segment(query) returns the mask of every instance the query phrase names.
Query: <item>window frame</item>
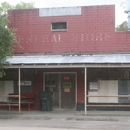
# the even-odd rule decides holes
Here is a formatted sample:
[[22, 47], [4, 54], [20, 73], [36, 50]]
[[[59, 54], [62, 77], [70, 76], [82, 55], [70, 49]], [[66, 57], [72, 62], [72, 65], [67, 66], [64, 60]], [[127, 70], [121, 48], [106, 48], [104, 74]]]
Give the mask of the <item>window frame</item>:
[[[51, 27], [51, 31], [67, 31], [68, 29], [68, 25], [67, 21], [59, 21], [59, 22], [51, 22]], [[53, 28], [53, 23], [55, 24], [56, 23], [66, 23], [66, 29], [53, 29], [52, 26]]]

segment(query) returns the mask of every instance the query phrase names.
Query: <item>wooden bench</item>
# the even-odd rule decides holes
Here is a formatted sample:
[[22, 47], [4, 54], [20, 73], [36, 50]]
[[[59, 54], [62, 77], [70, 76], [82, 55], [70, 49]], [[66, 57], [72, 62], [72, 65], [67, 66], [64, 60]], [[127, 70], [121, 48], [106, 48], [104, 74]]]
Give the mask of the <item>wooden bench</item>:
[[[8, 102], [4, 101], [1, 101], [0, 104], [0, 106], [9, 106], [9, 107], [13, 104], [11, 104], [7, 101]], [[9, 98], [10, 96], [13, 97], [10, 95], [0, 95], [0, 98]], [[19, 106], [19, 104], [17, 103], [15, 104], [14, 102], [13, 106]], [[13, 95], [16, 97], [18, 97], [18, 95]]]
[[[27, 106], [28, 111], [32, 110], [32, 106], [34, 103], [34, 97], [35, 99], [34, 93], [23, 93], [25, 94], [21, 94], [20, 97], [21, 101], [20, 102], [21, 108], [23, 106]], [[15, 96], [17, 97], [14, 96], [19, 94], [10, 94], [9, 94], [9, 100], [8, 104], [11, 104], [9, 106], [9, 110], [13, 110], [17, 109], [13, 107], [15, 106], [19, 106], [19, 97]], [[10, 96], [12, 95], [12, 97]]]

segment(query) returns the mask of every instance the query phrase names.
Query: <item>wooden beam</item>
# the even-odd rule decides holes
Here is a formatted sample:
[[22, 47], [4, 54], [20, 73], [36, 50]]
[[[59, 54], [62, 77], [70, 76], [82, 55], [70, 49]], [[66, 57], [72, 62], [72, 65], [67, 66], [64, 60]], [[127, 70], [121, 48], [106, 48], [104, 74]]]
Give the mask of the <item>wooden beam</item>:
[[17, 103], [12, 104], [14, 103], [0, 103], [0, 106], [12, 106], [10, 105], [15, 106], [19, 106], [19, 104]]
[[126, 97], [130, 97], [130, 95], [86, 95], [86, 97], [122, 97], [122, 98]]
[[0, 95], [0, 97], [19, 97], [19, 95]]
[[95, 104], [97, 105], [85, 105], [88, 107], [130, 107], [130, 105], [101, 105]]

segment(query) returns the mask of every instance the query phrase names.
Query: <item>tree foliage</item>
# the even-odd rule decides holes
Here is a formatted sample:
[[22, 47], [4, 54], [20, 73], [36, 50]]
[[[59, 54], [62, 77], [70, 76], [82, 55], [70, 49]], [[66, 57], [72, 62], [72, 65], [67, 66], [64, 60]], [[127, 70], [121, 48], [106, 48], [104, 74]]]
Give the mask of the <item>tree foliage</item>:
[[126, 21], [122, 22], [121, 24], [116, 27], [116, 31], [127, 31], [128, 29], [128, 22]]
[[[116, 31], [128, 31], [128, 23], [129, 22], [125, 21], [123, 22], [119, 25], [116, 27]], [[127, 4], [128, 0], [125, 0], [125, 2], [121, 2], [120, 6], [123, 8], [124, 12], [124, 13], [128, 13], [127, 9], [126, 9], [128, 2]]]
[[32, 2], [29, 3], [23, 2], [18, 3], [15, 5], [14, 6], [9, 4], [10, 3], [4, 2], [2, 2], [0, 8], [0, 12], [4, 13], [2, 14], [7, 14], [7, 10], [12, 9], [28, 9], [35, 8], [35, 4]]
[[4, 3], [1, 3], [0, 8], [0, 77], [1, 77], [5, 74], [4, 72], [4, 68], [8, 65], [10, 64], [6, 62], [7, 57], [11, 57], [13, 54], [13, 45], [17, 43], [18, 43], [16, 37], [15, 32], [15, 28], [8, 28], [8, 21], [9, 23], [7, 16], [8, 18], [7, 11], [9, 9], [23, 9], [34, 8], [34, 3], [29, 3], [21, 2], [17, 4], [14, 6], [13, 6], [6, 2], [2, 2]]
[[35, 7], [35, 4], [32, 2], [28, 3], [22, 2], [19, 3], [14, 6], [14, 9], [30, 9]]

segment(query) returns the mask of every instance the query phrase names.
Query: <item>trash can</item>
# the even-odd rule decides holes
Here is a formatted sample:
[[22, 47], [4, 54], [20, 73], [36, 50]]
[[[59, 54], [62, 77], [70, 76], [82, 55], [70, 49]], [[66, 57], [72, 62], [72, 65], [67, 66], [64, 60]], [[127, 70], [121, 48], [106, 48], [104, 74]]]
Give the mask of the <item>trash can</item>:
[[41, 106], [41, 111], [52, 111], [52, 92], [40, 92], [39, 94]]

